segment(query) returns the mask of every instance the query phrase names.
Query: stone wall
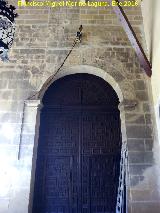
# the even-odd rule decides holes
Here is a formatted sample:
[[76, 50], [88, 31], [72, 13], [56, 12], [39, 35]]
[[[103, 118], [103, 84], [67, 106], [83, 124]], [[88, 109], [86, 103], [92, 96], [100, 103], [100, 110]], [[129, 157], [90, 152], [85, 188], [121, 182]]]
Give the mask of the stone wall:
[[[0, 63], [0, 157], [2, 163], [0, 166], [0, 213], [28, 213], [29, 198], [31, 208], [32, 192], [33, 187], [30, 188], [34, 181], [34, 174], [36, 150], [37, 143], [34, 144], [38, 136], [38, 119], [37, 108], [40, 101], [33, 95], [42, 89], [42, 94], [40, 94], [40, 100], [45, 90], [47, 79], [55, 73], [67, 54], [71, 47], [77, 31], [80, 25], [83, 24], [83, 35], [82, 42], [78, 44], [69, 57], [59, 75], [62, 76], [73, 73], [80, 72], [90, 73], [100, 76], [110, 83], [121, 97], [121, 103], [124, 109], [122, 117], [122, 131], [124, 140], [127, 139], [129, 151], [129, 170], [130, 174], [129, 205], [129, 213], [158, 213], [160, 205], [158, 199], [159, 193], [157, 187], [158, 179], [155, 174], [154, 165], [154, 157], [152, 137], [152, 123], [149, 99], [144, 74], [142, 69], [123, 29], [119, 23], [116, 16], [113, 12], [111, 7], [104, 8], [72, 7], [45, 8], [35, 7], [24, 8], [18, 8], [19, 17], [17, 21], [15, 40], [14, 44], [10, 53], [10, 63]], [[143, 30], [141, 12], [140, 7], [124, 8], [141, 43], [145, 48], [145, 40], [143, 36]], [[17, 1], [13, 0], [10, 2], [16, 5]], [[32, 101], [27, 101], [33, 96]], [[109, 81], [109, 79], [114, 79], [114, 81]], [[32, 154], [33, 156], [33, 166], [32, 163]]]

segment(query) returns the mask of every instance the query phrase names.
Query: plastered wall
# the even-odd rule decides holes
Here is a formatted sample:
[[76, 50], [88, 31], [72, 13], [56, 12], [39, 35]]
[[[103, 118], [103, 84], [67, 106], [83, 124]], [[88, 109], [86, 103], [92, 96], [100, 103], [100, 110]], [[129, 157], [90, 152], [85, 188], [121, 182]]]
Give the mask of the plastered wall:
[[152, 64], [152, 76], [150, 81], [151, 85], [149, 90], [153, 97], [153, 109], [155, 117], [155, 122], [156, 126], [155, 131], [157, 136], [155, 137], [157, 141], [158, 141], [157, 146], [159, 149], [160, 141], [160, 82], [160, 61], [159, 57], [160, 53], [160, 41], [159, 37], [160, 31], [160, 12], [159, 14], [160, 8], [160, 1], [158, 0], [148, 1], [150, 0], [143, 0], [142, 4], [141, 4], [143, 19], [145, 35], [146, 42], [148, 50], [148, 54], [151, 62]]

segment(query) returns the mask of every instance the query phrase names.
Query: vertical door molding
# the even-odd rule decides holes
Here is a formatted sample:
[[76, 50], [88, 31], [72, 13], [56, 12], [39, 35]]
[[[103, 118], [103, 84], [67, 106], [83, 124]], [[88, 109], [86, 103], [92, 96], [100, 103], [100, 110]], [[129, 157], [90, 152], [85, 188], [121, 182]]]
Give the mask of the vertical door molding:
[[26, 191], [25, 195], [25, 199], [23, 202], [23, 207], [22, 212], [24, 213], [28, 213], [28, 206], [32, 204], [31, 203], [32, 199], [31, 198], [33, 193], [32, 190], [32, 185], [34, 181], [34, 176], [35, 172], [34, 168], [35, 168], [36, 155], [38, 139], [38, 132], [40, 121], [39, 122], [40, 114], [40, 110], [42, 106], [40, 100], [26, 100], [24, 104], [24, 106], [22, 124], [19, 148], [19, 164], [21, 165], [22, 169], [25, 169], [27, 173], [27, 178], [25, 178], [25, 191]]

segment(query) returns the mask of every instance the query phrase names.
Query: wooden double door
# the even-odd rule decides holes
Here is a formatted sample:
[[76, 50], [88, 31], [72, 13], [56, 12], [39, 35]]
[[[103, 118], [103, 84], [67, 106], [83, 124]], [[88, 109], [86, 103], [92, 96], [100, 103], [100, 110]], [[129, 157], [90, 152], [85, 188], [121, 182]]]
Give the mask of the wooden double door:
[[33, 205], [33, 209], [32, 213], [115, 213], [119, 173], [120, 152], [121, 144], [121, 140], [119, 112], [117, 109], [108, 110], [100, 106], [53, 106], [43, 107], [41, 115], [41, 120], [39, 142], [37, 154], [37, 160], [35, 180]]

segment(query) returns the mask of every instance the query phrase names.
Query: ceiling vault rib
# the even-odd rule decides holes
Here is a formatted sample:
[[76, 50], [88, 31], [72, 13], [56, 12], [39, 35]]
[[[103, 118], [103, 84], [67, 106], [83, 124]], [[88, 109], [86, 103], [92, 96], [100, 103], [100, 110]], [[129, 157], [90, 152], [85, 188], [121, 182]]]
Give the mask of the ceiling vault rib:
[[[139, 61], [141, 65], [144, 69], [146, 73], [150, 78], [152, 74], [152, 68], [150, 63], [136, 35], [136, 34], [133, 29], [122, 7], [118, 4], [119, 2], [120, 1], [116, 0], [117, 2], [117, 6], [113, 6], [113, 9], [119, 19], [120, 23], [121, 21], [122, 26], [125, 31], [127, 35], [129, 40], [130, 40], [131, 44], [135, 51], [138, 57]], [[113, 1], [111, 0], [110, 0], [111, 2]]]

